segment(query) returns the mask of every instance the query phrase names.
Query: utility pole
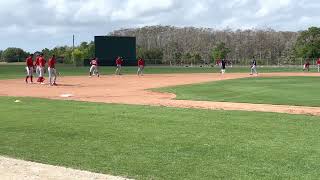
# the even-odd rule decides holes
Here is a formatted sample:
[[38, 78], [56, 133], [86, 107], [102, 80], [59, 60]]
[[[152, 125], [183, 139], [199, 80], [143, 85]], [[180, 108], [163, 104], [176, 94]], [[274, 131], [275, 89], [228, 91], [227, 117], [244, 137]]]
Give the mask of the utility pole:
[[73, 64], [77, 64], [75, 63], [74, 54], [75, 40], [75, 36], [73, 33], [73, 38], [72, 42], [73, 40], [72, 50], [71, 59]]
[[73, 49], [74, 51], [75, 43], [75, 35], [73, 35], [73, 47], [72, 45]]

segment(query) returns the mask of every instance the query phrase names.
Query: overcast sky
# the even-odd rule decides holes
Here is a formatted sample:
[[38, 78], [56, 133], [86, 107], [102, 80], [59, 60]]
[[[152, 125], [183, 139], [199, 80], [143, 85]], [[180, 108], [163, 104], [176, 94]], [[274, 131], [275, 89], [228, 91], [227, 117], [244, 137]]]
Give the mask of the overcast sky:
[[72, 45], [72, 34], [76, 34], [76, 43], [78, 44], [82, 41], [92, 41], [94, 35], [104, 35], [113, 30], [121, 28], [128, 28], [139, 27], [147, 25], [163, 25], [184, 26], [207, 27], [219, 29], [223, 29], [227, 27], [238, 29], [271, 27], [276, 30], [296, 31], [305, 29], [311, 26], [320, 26], [320, 0], [0, 0], [0, 49], [5, 49], [8, 47], [19, 47], [29, 51], [34, 51], [64, 45]]

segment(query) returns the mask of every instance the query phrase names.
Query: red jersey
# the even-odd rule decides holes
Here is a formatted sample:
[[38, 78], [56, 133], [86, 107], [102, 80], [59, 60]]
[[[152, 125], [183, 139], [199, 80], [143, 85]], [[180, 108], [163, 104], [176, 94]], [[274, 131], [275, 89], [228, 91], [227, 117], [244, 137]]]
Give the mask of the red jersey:
[[33, 67], [33, 60], [31, 56], [29, 56], [26, 60], [26, 66], [29, 67]]
[[96, 59], [92, 59], [94, 60], [91, 60], [90, 64], [93, 65], [98, 66], [98, 60]]
[[305, 64], [305, 67], [309, 67], [310, 65], [309, 61], [308, 63], [307, 61]]
[[122, 65], [123, 60], [121, 58], [117, 58], [116, 61], [116, 65]]
[[38, 56], [36, 57], [35, 66], [39, 66], [39, 57]]
[[320, 57], [317, 61], [317, 65], [320, 65]]
[[55, 58], [50, 58], [48, 62], [48, 67], [53, 68], [55, 68], [55, 64], [56, 62]]
[[42, 57], [40, 57], [39, 60], [39, 66], [44, 67], [45, 67], [46, 62], [44, 58]]
[[143, 59], [139, 59], [138, 62], [138, 66], [144, 66], [145, 64], [144, 60]]

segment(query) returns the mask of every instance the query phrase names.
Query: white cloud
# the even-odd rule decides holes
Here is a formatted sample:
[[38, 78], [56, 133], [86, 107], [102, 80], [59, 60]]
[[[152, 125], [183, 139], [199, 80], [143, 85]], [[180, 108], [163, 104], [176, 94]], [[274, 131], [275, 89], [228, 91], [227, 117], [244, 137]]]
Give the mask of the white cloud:
[[295, 31], [305, 29], [310, 26], [320, 26], [319, 13], [320, 2], [316, 0], [226, 0], [222, 1], [218, 0], [110, 0], [11, 0], [7, 1], [3, 0], [0, 3], [0, 50], [10, 46], [18, 46], [32, 51], [57, 45], [62, 45], [70, 43], [70, 38], [74, 33], [79, 41], [85, 41], [92, 40], [94, 35], [106, 34], [113, 30], [121, 28], [138, 27], [146, 25], [157, 25], [155, 24], [182, 26], [197, 26], [218, 28], [222, 29], [228, 27], [235, 28], [270, 27], [279, 30], [290, 30]]

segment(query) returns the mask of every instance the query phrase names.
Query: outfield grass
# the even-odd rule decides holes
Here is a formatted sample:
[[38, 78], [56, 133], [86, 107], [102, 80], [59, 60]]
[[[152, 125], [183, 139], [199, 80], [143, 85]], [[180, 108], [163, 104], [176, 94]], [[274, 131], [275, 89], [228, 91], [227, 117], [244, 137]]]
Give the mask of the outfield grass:
[[[221, 70], [217, 67], [179, 67], [157, 66], [146, 66], [145, 71], [146, 74], [153, 74], [176, 73], [217, 73]], [[25, 69], [24, 65], [14, 65], [0, 64], [0, 79], [24, 78], [25, 74]], [[57, 67], [58, 72], [60, 72], [62, 76], [88, 75], [89, 67], [76, 67], [72, 65], [64, 65], [58, 64]], [[265, 67], [261, 68], [258, 68], [258, 71], [263, 73], [270, 72], [302, 72], [301, 68], [297, 67], [288, 68], [280, 67]], [[250, 69], [247, 67], [236, 67], [232, 68], [227, 68], [227, 72], [232, 73], [240, 72], [249, 73]], [[115, 71], [115, 67], [100, 67], [100, 74], [105, 75], [113, 74]], [[125, 74], [135, 74], [138, 68], [134, 67], [124, 67], [122, 72]], [[315, 73], [315, 68], [311, 70]]]
[[126, 176], [139, 179], [282, 179], [320, 179], [320, 157], [320, 121], [319, 117], [300, 115], [292, 115], [269, 113], [200, 110], [142, 106], [103, 104], [67, 101], [47, 100], [31, 98], [19, 98], [23, 103], [13, 103], [16, 98], [6, 97], [0, 97], [0, 154], [16, 158], [110, 174]]
[[177, 95], [177, 99], [183, 99], [209, 101], [232, 102], [254, 103], [263, 104], [297, 105], [300, 106], [313, 106], [320, 107], [320, 98], [319, 94], [320, 86], [320, 77], [272, 77], [270, 78], [247, 78], [231, 80], [220, 81], [201, 84], [177, 86], [175, 87], [168, 87], [157, 89], [157, 91], [173, 93]]

